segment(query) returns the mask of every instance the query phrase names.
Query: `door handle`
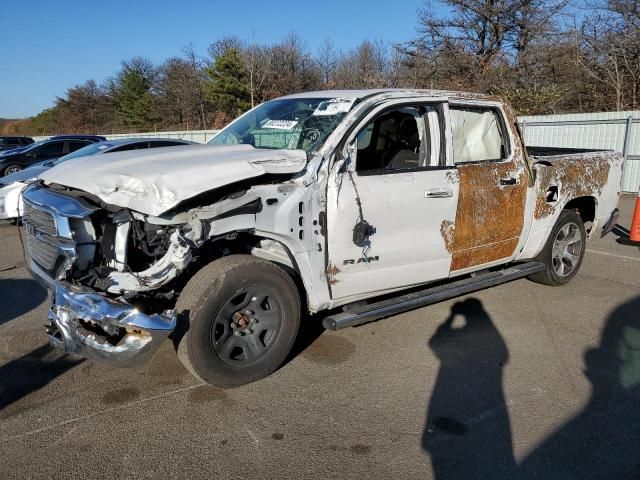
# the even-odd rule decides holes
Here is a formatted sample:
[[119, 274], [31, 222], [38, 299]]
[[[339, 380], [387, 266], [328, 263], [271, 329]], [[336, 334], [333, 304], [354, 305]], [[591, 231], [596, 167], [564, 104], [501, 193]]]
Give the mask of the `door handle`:
[[424, 195], [425, 193], [425, 198], [448, 198], [453, 197], [453, 190], [446, 188], [437, 188], [425, 190]]
[[505, 178], [501, 178], [500, 181], [500, 185], [503, 186], [514, 186], [518, 184], [519, 182], [518, 178], [512, 177], [509, 177]]

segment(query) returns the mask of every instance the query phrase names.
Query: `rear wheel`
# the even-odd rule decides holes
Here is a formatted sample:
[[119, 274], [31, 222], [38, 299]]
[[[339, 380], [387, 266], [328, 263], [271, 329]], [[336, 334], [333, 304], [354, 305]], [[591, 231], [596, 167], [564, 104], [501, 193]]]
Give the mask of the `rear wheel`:
[[544, 248], [536, 259], [546, 264], [544, 270], [529, 277], [533, 281], [548, 285], [557, 286], [566, 284], [577, 274], [582, 263], [586, 247], [586, 231], [582, 220], [576, 212], [569, 210], [564, 210], [556, 223]]
[[217, 260], [204, 267], [189, 281], [180, 296], [176, 308], [182, 323], [174, 339], [180, 360], [190, 372], [205, 382], [218, 387], [233, 387], [256, 381], [269, 375], [283, 363], [293, 346], [300, 325], [300, 301], [295, 284], [286, 272], [270, 262], [247, 255], [234, 255]]
[[16, 173], [24, 169], [22, 167], [18, 165], [9, 165], [4, 171], [4, 176], [10, 175], [14, 173]]

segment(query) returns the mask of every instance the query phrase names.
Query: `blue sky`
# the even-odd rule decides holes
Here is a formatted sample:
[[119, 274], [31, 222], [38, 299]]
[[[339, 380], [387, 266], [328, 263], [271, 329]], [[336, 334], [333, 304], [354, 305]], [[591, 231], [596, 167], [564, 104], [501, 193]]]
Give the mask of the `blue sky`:
[[140, 55], [159, 63], [168, 57], [180, 55], [182, 46], [192, 41], [199, 53], [204, 55], [210, 43], [226, 35], [232, 34], [262, 42], [275, 42], [294, 30], [305, 40], [312, 52], [327, 37], [332, 37], [337, 48], [347, 50], [366, 38], [394, 42], [407, 40], [415, 36], [416, 12], [423, 0], [324, 0], [320, 1], [288, 0], [235, 0], [227, 1], [209, 0], [157, 1], [140, 0], [93, 2], [74, 0], [53, 1], [49, 0], [1, 0], [2, 20], [0, 35], [3, 57], [0, 63], [0, 117], [17, 118], [33, 115], [48, 107], [71, 86], [92, 78], [99, 82], [118, 71], [121, 60]]

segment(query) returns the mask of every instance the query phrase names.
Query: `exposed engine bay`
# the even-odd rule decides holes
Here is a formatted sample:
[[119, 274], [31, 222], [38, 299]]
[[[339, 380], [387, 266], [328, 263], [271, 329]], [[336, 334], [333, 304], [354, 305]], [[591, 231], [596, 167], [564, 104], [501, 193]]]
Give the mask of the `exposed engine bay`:
[[[216, 258], [233, 253], [246, 253], [276, 260], [281, 264], [293, 265], [285, 249], [276, 242], [257, 237], [254, 230], [265, 201], [269, 205], [281, 204], [297, 188], [293, 182], [287, 185], [280, 175], [263, 179], [274, 183], [251, 186], [235, 185], [231, 188], [217, 190], [186, 201], [160, 217], [153, 216], [106, 204], [92, 194], [56, 185], [41, 188], [49, 194], [55, 193], [78, 201], [87, 206], [88, 216], [68, 219], [74, 242], [73, 254], [56, 267], [55, 280], [66, 282], [80, 290], [91, 291], [139, 305], [146, 311], [158, 313], [165, 307], [172, 304], [186, 279], [179, 278], [186, 269], [194, 270]], [[26, 213], [26, 222], [36, 228], [41, 214], [32, 209]], [[145, 298], [154, 302], [144, 302]]]

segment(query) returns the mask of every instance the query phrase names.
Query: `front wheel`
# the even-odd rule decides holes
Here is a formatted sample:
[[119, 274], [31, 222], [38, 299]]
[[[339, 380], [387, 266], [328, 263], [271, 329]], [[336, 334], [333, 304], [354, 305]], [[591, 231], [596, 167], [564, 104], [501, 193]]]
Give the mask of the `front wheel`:
[[18, 165], [9, 165], [4, 171], [4, 176], [7, 176], [18, 172], [24, 169], [22, 167]]
[[174, 340], [180, 360], [191, 373], [210, 385], [227, 388], [238, 386], [264, 378], [273, 372], [283, 363], [293, 347], [300, 324], [300, 300], [296, 286], [288, 274], [273, 263], [247, 255], [234, 255], [216, 260], [203, 268], [187, 283], [178, 300], [176, 308], [181, 324]]
[[582, 219], [575, 211], [563, 210], [560, 215], [543, 250], [536, 259], [546, 265], [544, 270], [529, 277], [532, 281], [548, 285], [557, 286], [566, 284], [577, 274], [584, 257], [586, 246], [586, 232]]

